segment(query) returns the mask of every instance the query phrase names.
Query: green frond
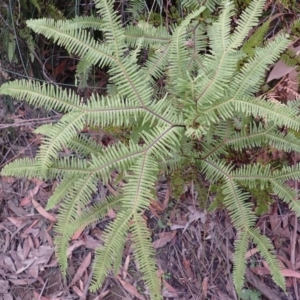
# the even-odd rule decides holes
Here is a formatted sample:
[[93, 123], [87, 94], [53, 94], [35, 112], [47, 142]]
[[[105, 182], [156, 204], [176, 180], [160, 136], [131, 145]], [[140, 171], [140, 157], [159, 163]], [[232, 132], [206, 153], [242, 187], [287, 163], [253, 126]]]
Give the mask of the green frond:
[[131, 169], [132, 165], [139, 159], [139, 157], [143, 155], [144, 149], [138, 145], [130, 141], [129, 147], [121, 143], [117, 143], [111, 146], [104, 149], [96, 156], [92, 155], [92, 159], [91, 161], [89, 170], [94, 173], [101, 178], [102, 182], [105, 184], [110, 180], [110, 172], [115, 169], [120, 171], [120, 172]]
[[132, 235], [134, 256], [140, 270], [143, 276], [143, 280], [144, 280], [149, 290], [152, 300], [159, 300], [163, 299], [161, 289], [160, 279], [158, 275], [155, 260], [155, 254], [152, 245], [150, 237], [150, 233], [146, 223], [142, 216], [137, 213], [133, 213], [132, 224], [130, 228]]
[[170, 43], [167, 43], [169, 44], [160, 47], [156, 50], [155, 51], [154, 55], [149, 57], [149, 58], [142, 69], [145, 73], [145, 80], [148, 81], [153, 84], [154, 82], [153, 78], [154, 79], [158, 79], [163, 76], [164, 72], [168, 65], [168, 57], [170, 50]]
[[65, 177], [56, 188], [54, 192], [48, 200], [47, 202], [46, 209], [47, 210], [54, 208], [54, 206], [60, 202], [66, 195], [69, 190], [76, 184], [77, 178], [75, 177], [70, 177], [72, 176], [68, 177]]
[[150, 130], [142, 132], [142, 135], [147, 145], [146, 148], [148, 153], [159, 159], [164, 160], [165, 157], [170, 158], [169, 151], [178, 151], [179, 147], [179, 143], [184, 133], [181, 127], [174, 127], [164, 128], [156, 127]]
[[247, 192], [243, 191], [231, 178], [227, 178], [222, 188], [222, 192], [224, 196], [224, 203], [229, 212], [230, 216], [235, 228], [243, 230], [243, 229], [247, 230], [255, 225], [256, 217], [252, 210], [252, 204], [248, 202], [251, 195]]
[[249, 241], [249, 234], [247, 230], [243, 230], [245, 231], [239, 231], [237, 234], [237, 238], [236, 238], [234, 246], [235, 246], [235, 250], [233, 258], [233, 283], [239, 295], [241, 291], [244, 284], [244, 280], [246, 269], [246, 261], [245, 256], [248, 249]]
[[116, 59], [112, 56], [112, 51], [110, 48], [103, 44], [98, 43], [87, 31], [83, 30], [75, 31], [71, 29], [67, 31], [62, 29], [64, 25], [59, 24], [55, 21], [51, 19], [47, 19], [43, 18], [45, 19], [29, 20], [26, 21], [27, 26], [37, 33], [39, 34], [43, 34], [46, 38], [51, 39], [57, 44], [65, 47], [69, 52], [77, 55], [81, 57], [84, 56], [88, 60], [100, 66], [108, 66], [112, 64]]
[[299, 52], [293, 49], [288, 49], [281, 55], [281, 59], [288, 67], [292, 67], [297, 68], [299, 66], [300, 62], [300, 57]]
[[217, 182], [226, 178], [231, 175], [230, 174], [230, 173], [234, 167], [233, 165], [227, 164], [226, 162], [219, 160], [221, 161], [215, 161], [211, 159], [206, 159], [208, 160], [202, 160], [199, 162], [199, 166], [201, 170], [204, 174], [206, 174], [207, 179], [213, 182]]
[[284, 152], [289, 152], [293, 151], [300, 152], [300, 148], [299, 139], [291, 132], [290, 132], [286, 134], [274, 130], [270, 130], [266, 135], [267, 140], [269, 145], [279, 150], [286, 151]]
[[49, 176], [54, 177], [72, 177], [77, 175], [82, 176], [86, 176], [93, 172], [90, 169], [90, 161], [86, 159], [83, 159], [72, 156], [61, 158], [53, 161], [53, 163], [47, 169]]
[[73, 150], [74, 150], [80, 154], [84, 157], [90, 156], [91, 154], [96, 155], [101, 151], [102, 147], [95, 141], [94, 140], [83, 135], [79, 135], [70, 140], [67, 144], [67, 146]]
[[[51, 130], [48, 130], [47, 137], [44, 138], [43, 143], [40, 148], [39, 154], [37, 156], [37, 166], [42, 174], [46, 174], [47, 170], [52, 164], [52, 160], [58, 158], [58, 151], [61, 150], [62, 146], [77, 135], [77, 132], [81, 130], [85, 126], [84, 122], [85, 114], [81, 112], [70, 112], [63, 117], [57, 124], [51, 126]], [[46, 132], [40, 132], [39, 128], [34, 131], [37, 133], [41, 133], [46, 134]]]
[[121, 198], [119, 197], [106, 197], [106, 198], [86, 208], [77, 219], [77, 221], [74, 225], [76, 226], [72, 228], [75, 233], [79, 228], [85, 228], [95, 223], [104, 218], [107, 213], [110, 209], [119, 209], [121, 206]]
[[171, 39], [170, 33], [166, 32], [166, 31], [164, 27], [154, 27], [154, 26], [144, 22], [140, 21], [139, 22], [136, 26], [131, 25], [127, 26], [124, 34], [127, 44], [132, 47], [136, 47], [137, 43], [140, 38], [143, 38], [143, 46], [145, 47], [149, 47], [153, 46], [155, 48], [161, 45], [163, 45], [167, 43], [170, 43]]
[[250, 165], [244, 165], [240, 168], [236, 170], [231, 172], [231, 175], [233, 179], [249, 187], [250, 188], [259, 188], [262, 190], [266, 188], [269, 182], [272, 178], [272, 173], [270, 169], [270, 165], [265, 166], [258, 163]]
[[232, 84], [233, 92], [233, 97], [237, 97], [248, 94], [249, 95], [253, 95], [259, 88], [261, 81], [264, 77], [264, 72], [268, 69], [270, 64], [274, 63], [279, 57], [280, 55], [289, 44], [289, 40], [283, 35], [277, 35], [274, 40], [267, 45], [263, 48], [256, 49], [254, 57], [249, 59], [249, 61], [243, 66], [238, 75], [234, 79]]
[[131, 103], [130, 98], [125, 100], [125, 99], [119, 96], [113, 97], [103, 97], [92, 95], [89, 102], [87, 103], [86, 114], [87, 123], [91, 126], [99, 126], [103, 127], [112, 125], [115, 126], [128, 126], [131, 122], [135, 122], [144, 112], [143, 106]]
[[94, 274], [91, 286], [91, 291], [96, 291], [102, 284], [104, 280], [113, 267], [116, 271], [115, 261], [121, 262], [118, 256], [122, 255], [125, 242], [129, 228], [129, 223], [132, 217], [132, 211], [124, 210], [119, 212], [116, 218], [113, 222], [109, 224], [103, 235], [104, 241], [104, 245], [96, 250], [94, 262], [93, 264]]
[[144, 152], [143, 156], [139, 157], [136, 162], [131, 169], [133, 173], [127, 176], [128, 183], [124, 187], [123, 189], [122, 206], [124, 210], [131, 210], [132, 213], [139, 212], [143, 210], [148, 208], [150, 204], [150, 199], [155, 198], [154, 192], [154, 188], [156, 180], [157, 180], [158, 166], [157, 162], [148, 154]]
[[299, 37], [300, 35], [300, 19], [296, 19], [292, 24], [291, 26], [291, 30], [294, 35]]
[[238, 62], [241, 57], [241, 53], [236, 52], [228, 54], [226, 52], [212, 56], [207, 55], [205, 61], [204, 59], [203, 64], [209, 66], [209, 72], [204, 73], [200, 73], [195, 79], [196, 99], [198, 107], [198, 114], [202, 112], [206, 106], [210, 105], [216, 106], [214, 103], [219, 99], [223, 100], [229, 85], [232, 81], [232, 78], [236, 72], [236, 66]]
[[[300, 130], [300, 117], [297, 116], [297, 111], [291, 109], [287, 106], [279, 102], [275, 103], [270, 101], [265, 101], [264, 99], [258, 98], [255, 99], [247, 97], [240, 97], [242, 98], [237, 98], [229, 100], [231, 102], [232, 100], [235, 110], [236, 111], [241, 112], [247, 115], [251, 116], [263, 116], [268, 123], [269, 121], [273, 124], [275, 123], [279, 126], [286, 126], [292, 129], [296, 130]], [[225, 106], [225, 102], [223, 105]]]
[[81, 109], [80, 98], [73, 91], [69, 90], [64, 90], [57, 86], [45, 83], [41, 84], [40, 82], [28, 80], [17, 80], [12, 82], [8, 82], [0, 86], [0, 94], [5, 95], [9, 95], [16, 98], [26, 101], [30, 104], [36, 106], [42, 107], [45, 109], [50, 110], [52, 109], [63, 112]]
[[278, 195], [280, 199], [287, 203], [291, 210], [295, 212], [299, 218], [300, 216], [300, 207], [299, 192], [295, 189], [293, 189], [283, 182], [278, 180], [271, 180], [271, 184], [273, 189], [273, 192]]
[[217, 21], [213, 22], [212, 26], [208, 26], [208, 35], [210, 39], [210, 45], [214, 54], [220, 53], [224, 53], [231, 49], [236, 49], [232, 46], [232, 42], [230, 38], [230, 34], [231, 26], [230, 28], [231, 19], [234, 15], [234, 6], [233, 2], [227, 1], [223, 1], [222, 6], [222, 10], [220, 15]]
[[300, 180], [300, 165], [299, 163], [292, 166], [282, 166], [281, 170], [279, 171], [275, 171], [274, 173], [274, 177], [277, 181], [278, 180], [286, 181], [290, 179], [298, 181]]
[[125, 49], [125, 43], [123, 43], [124, 37], [124, 29], [122, 25], [119, 17], [117, 13], [113, 8], [114, 2], [113, 0], [95, 0], [95, 4], [97, 11], [101, 15], [102, 23], [101, 30], [104, 34], [105, 39], [108, 43], [112, 45], [115, 56], [121, 57]]
[[193, 9], [197, 8], [201, 5], [205, 5], [210, 11], [214, 11], [216, 8], [216, 6], [220, 4], [220, 1], [218, 0], [206, 0], [208, 1], [203, 0], [199, 1], [200, 0], [183, 0], [179, 2], [181, 6], [189, 9]]
[[258, 230], [259, 229], [251, 228], [248, 232], [253, 241], [257, 246], [257, 247], [261, 254], [268, 264], [269, 267], [271, 272], [272, 278], [277, 285], [284, 290], [285, 290], [285, 281], [283, 276], [281, 273], [280, 269], [281, 269], [278, 261], [275, 254], [274, 255], [274, 250], [273, 246], [271, 242], [267, 237], [260, 234]]
[[62, 22], [60, 28], [67, 31], [72, 29], [74, 30], [91, 28], [95, 30], [97, 30], [101, 31], [104, 22], [100, 19], [94, 16], [74, 16], [76, 17], [71, 20], [68, 20], [64, 22]]
[[242, 46], [242, 49], [248, 56], [253, 57], [255, 53], [256, 48], [262, 46], [265, 36], [270, 26], [270, 20], [264, 22], [261, 26], [257, 28], [253, 34], [252, 33], [248, 40], [245, 41]]
[[10, 176], [32, 178], [44, 178], [37, 167], [37, 159], [23, 158], [21, 159], [17, 159], [10, 163], [5, 165], [1, 171], [1, 175], [4, 176]]
[[74, 184], [68, 188], [64, 198], [61, 202], [60, 211], [58, 217], [58, 221], [55, 227], [55, 229], [58, 234], [55, 239], [57, 258], [64, 276], [66, 275], [67, 265], [67, 252], [69, 241], [71, 237], [74, 232], [74, 226], [77, 222], [79, 212], [85, 209], [89, 201], [90, 201], [91, 195], [96, 189], [98, 181], [96, 176], [91, 175], [84, 178], [77, 176], [75, 186]]
[[[225, 139], [221, 138], [221, 140], [220, 145], [215, 146], [222, 149], [228, 146], [237, 151], [243, 151], [243, 149], [248, 148], [258, 147], [262, 145], [265, 141], [266, 137], [266, 133], [268, 132], [268, 129], [264, 128], [261, 124], [258, 125], [254, 124], [250, 124], [248, 125], [242, 126], [239, 132], [234, 131], [232, 134], [228, 134]], [[220, 134], [220, 137], [223, 137], [225, 135]]]
[[172, 33], [173, 38], [170, 45], [169, 64], [170, 62], [169, 72], [170, 82], [176, 82], [178, 78], [184, 78], [187, 70], [187, 65], [189, 60], [188, 56], [188, 52], [185, 45], [186, 42], [184, 33], [185, 33], [187, 27], [192, 19], [196, 18], [200, 13], [204, 11], [205, 7], [201, 7], [192, 13], [187, 16], [181, 23]]
[[[255, 0], [251, 1], [249, 6], [244, 10], [243, 11], [238, 21], [238, 25], [235, 31], [231, 37], [230, 44], [230, 48], [232, 49], [236, 49], [240, 47], [243, 43], [246, 37], [248, 36], [250, 29], [258, 25], [259, 21], [260, 21], [259, 18], [262, 14], [263, 8], [265, 4], [265, 0]], [[227, 27], [230, 28], [230, 26]]]
[[146, 80], [146, 75], [137, 63], [137, 59], [133, 64], [132, 57], [128, 56], [126, 57], [118, 59], [118, 63], [113, 66], [110, 71], [111, 79], [116, 85], [118, 89], [118, 93], [124, 97], [128, 97], [132, 101], [141, 105], [143, 105], [148, 102], [151, 98], [153, 90], [150, 85]]

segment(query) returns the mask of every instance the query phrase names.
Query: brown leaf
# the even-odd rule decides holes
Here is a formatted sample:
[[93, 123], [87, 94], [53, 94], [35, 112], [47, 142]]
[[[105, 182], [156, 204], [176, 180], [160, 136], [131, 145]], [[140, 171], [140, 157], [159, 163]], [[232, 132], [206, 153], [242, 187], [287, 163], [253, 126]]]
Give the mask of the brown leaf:
[[69, 287], [73, 286], [82, 276], [83, 274], [90, 265], [91, 261], [91, 252], [89, 252], [85, 258], [83, 260], [79, 267], [70, 284]]
[[178, 298], [179, 296], [175, 288], [168, 283], [164, 278], [163, 281], [163, 286], [164, 284], [163, 295], [165, 297], [173, 297]]
[[122, 278], [118, 275], [117, 274], [117, 278], [127, 292], [128, 292], [132, 295], [139, 299], [140, 300], [146, 300], [146, 298], [140, 294], [138, 292], [136, 288], [128, 282], [125, 281], [121, 279]]
[[245, 255], [245, 259], [247, 259], [254, 255], [255, 253], [259, 252], [258, 248], [253, 248], [249, 250]]
[[300, 274], [299, 272], [288, 269], [282, 269], [281, 272], [284, 277], [292, 277], [300, 279]]
[[53, 215], [47, 212], [38, 202], [33, 199], [32, 198], [32, 203], [35, 208], [40, 214], [41, 215], [50, 221], [55, 222], [57, 221], [56, 217]]
[[73, 286], [72, 288], [77, 295], [82, 299], [85, 299], [85, 296], [82, 292], [77, 286]]
[[194, 278], [194, 274], [191, 268], [191, 264], [190, 260], [186, 259], [187, 258], [183, 258], [183, 263], [182, 261], [184, 271], [186, 275], [189, 278], [187, 279], [192, 279]]
[[41, 294], [36, 291], [34, 289], [33, 292], [35, 300], [52, 300], [50, 298], [46, 297], [39, 295]]
[[250, 268], [252, 272], [256, 274], [261, 276], [264, 275], [269, 275], [270, 273], [270, 272], [267, 268], [263, 267], [253, 267], [251, 268]]
[[174, 231], [168, 232], [163, 232], [160, 236], [160, 238], [152, 243], [152, 244], [155, 249], [160, 248], [164, 246], [174, 238], [177, 232], [175, 229]]
[[203, 295], [205, 299], [207, 298], [208, 284], [208, 279], [210, 278], [206, 277], [205, 277], [202, 282], [202, 289]]

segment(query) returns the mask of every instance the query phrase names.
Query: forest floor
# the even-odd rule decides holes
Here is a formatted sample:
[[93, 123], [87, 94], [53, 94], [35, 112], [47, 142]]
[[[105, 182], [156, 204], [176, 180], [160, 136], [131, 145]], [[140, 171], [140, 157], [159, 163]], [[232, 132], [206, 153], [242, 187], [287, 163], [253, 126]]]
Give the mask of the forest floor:
[[[34, 300], [101, 299], [148, 299], [136, 265], [132, 259], [131, 247], [125, 248], [122, 266], [117, 276], [111, 275], [105, 282], [104, 286], [96, 293], [89, 293], [87, 288], [92, 276], [92, 262], [95, 250], [102, 242], [101, 236], [106, 224], [116, 216], [113, 210], [105, 218], [90, 228], [76, 233], [72, 238], [68, 251], [68, 259], [69, 265], [66, 280], [62, 276], [55, 256], [54, 231], [58, 208], [48, 212], [44, 208], [58, 181], [48, 181], [20, 179], [0, 176], [0, 299]], [[235, 238], [235, 233], [227, 213], [221, 209], [211, 214], [202, 209], [192, 181], [183, 186], [181, 196], [174, 200], [169, 183], [163, 180], [157, 183], [158, 201], [153, 201], [150, 210], [144, 214], [152, 233], [153, 245], [156, 250], [158, 274], [161, 278], [163, 287], [162, 293], [165, 299], [203, 299], [222, 300], [237, 299], [231, 276], [233, 243]], [[242, 299], [250, 300], [259, 299], [298, 299], [298, 281], [300, 277], [300, 240], [298, 234], [300, 228], [299, 220], [286, 206], [276, 202], [268, 213], [261, 216], [257, 223], [257, 227], [272, 240], [286, 279], [287, 293], [280, 291], [272, 282], [268, 267], [261, 258], [254, 245], [247, 253], [248, 263], [245, 288]], [[16, 101], [8, 100], [1, 96], [0, 101], [0, 143], [1, 147], [0, 158], [0, 167], [15, 159], [23, 157], [34, 157], [40, 142], [40, 136], [33, 132], [38, 125], [60, 117], [54, 113], [50, 116], [46, 112]], [[95, 139], [104, 145], [113, 141], [113, 137], [102, 133], [95, 133]], [[112, 187], [99, 184], [98, 195], [113, 192]], [[8, 75], [2, 72], [2, 82], [9, 80]], [[205, 179], [199, 178], [205, 185]], [[15, 66], [8, 65], [10, 70]]]
[[[132, 256], [132, 251], [130, 247], [125, 248], [122, 265], [117, 275], [111, 274], [97, 293], [90, 293], [87, 288], [93, 274], [92, 265], [95, 249], [102, 244], [102, 234], [109, 221], [115, 218], [115, 211], [110, 211], [105, 218], [89, 228], [74, 234], [68, 249], [68, 269], [66, 279], [62, 276], [55, 256], [54, 231], [59, 207], [49, 211], [45, 211], [46, 203], [59, 181], [48, 181], [21, 179], [0, 176], [0, 300], [60, 300], [147, 299], [147, 292]], [[222, 209], [209, 214], [199, 202], [199, 196], [210, 204], [211, 199], [207, 196], [197, 194], [192, 180], [184, 185], [180, 196], [174, 197], [169, 183], [163, 179], [157, 183], [158, 201], [153, 201], [149, 211], [145, 212], [144, 216], [152, 233], [153, 245], [156, 250], [156, 257], [158, 272], [162, 282], [164, 299], [185, 300], [227, 300], [238, 299], [232, 280], [232, 255], [236, 233], [232, 226], [228, 214]], [[286, 280], [286, 293], [278, 289], [273, 282], [267, 265], [253, 244], [246, 255], [248, 260], [245, 285], [242, 295], [242, 300], [268, 299], [277, 300], [300, 299], [300, 240], [299, 236], [300, 226], [298, 218], [283, 204], [275, 199], [270, 209], [257, 220], [257, 228], [271, 239]], [[41, 141], [41, 137], [33, 132], [38, 125], [57, 120], [60, 116], [55, 112], [50, 113], [1, 96], [0, 101], [0, 169], [9, 162], [21, 157], [34, 157]], [[26, 75], [18, 65], [2, 61], [0, 65], [0, 83]], [[93, 132], [94, 139], [104, 146], [114, 141], [114, 137], [104, 132]], [[285, 85], [283, 79], [277, 91], [285, 91], [287, 98], [293, 96], [299, 85], [293, 87]], [[102, 186], [99, 182], [98, 193], [94, 196], [99, 199], [105, 194], [114, 192], [112, 186]], [[274, 76], [292, 79], [290, 71], [281, 67]], [[58, 74], [69, 62], [62, 60], [51, 74]], [[200, 175], [197, 179], [208, 185]], [[104, 78], [98, 89], [106, 83]], [[278, 158], [281, 153], [272, 153]], [[74, 71], [73, 66], [69, 64], [69, 69]], [[67, 148], [64, 155], [69, 155]], [[52, 80], [61, 81], [57, 77]], [[300, 161], [299, 156], [295, 160]]]

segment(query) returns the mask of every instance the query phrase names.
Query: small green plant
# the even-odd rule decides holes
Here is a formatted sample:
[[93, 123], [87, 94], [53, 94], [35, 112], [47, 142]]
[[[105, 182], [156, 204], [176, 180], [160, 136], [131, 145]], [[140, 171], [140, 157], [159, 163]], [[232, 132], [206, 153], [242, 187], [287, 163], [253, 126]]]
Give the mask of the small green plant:
[[[70, 53], [82, 58], [78, 66], [78, 80], [87, 77], [92, 66], [107, 67], [110, 77], [106, 95], [93, 94], [85, 101], [73, 92], [50, 84], [24, 80], [7, 83], [1, 86], [0, 93], [18, 98], [50, 110], [54, 109], [65, 114], [57, 124], [41, 126], [35, 131], [44, 136], [37, 156], [33, 159], [19, 159], [5, 166], [1, 175], [49, 179], [60, 177], [61, 182], [47, 203], [47, 210], [60, 203], [55, 243], [57, 248], [57, 255], [63, 274], [66, 274], [68, 242], [75, 231], [98, 221], [111, 209], [117, 210], [117, 217], [108, 226], [104, 234], [104, 245], [97, 250], [94, 261], [94, 277], [90, 288], [94, 291], [100, 287], [109, 272], [117, 272], [121, 264], [125, 241], [130, 232], [133, 253], [152, 299], [162, 299], [160, 281], [156, 274], [155, 253], [151, 244], [151, 236], [143, 216], [155, 194], [154, 186], [159, 175], [192, 166], [200, 172], [218, 189], [218, 203], [227, 209], [237, 232], [235, 246], [233, 278], [236, 289], [241, 294], [246, 266], [245, 255], [250, 241], [255, 243], [269, 266], [274, 281], [284, 290], [285, 284], [271, 241], [255, 228], [256, 216], [251, 193], [253, 189], [270, 192], [284, 201], [300, 216], [300, 206], [298, 192], [285, 184], [288, 179], [300, 180], [300, 165], [288, 166], [245, 162], [236, 165], [226, 159], [231, 151], [242, 154], [245, 149], [253, 149], [267, 145], [286, 152], [300, 151], [300, 140], [292, 133], [300, 130], [299, 100], [286, 104], [256, 96], [264, 79], [265, 71], [275, 62], [290, 43], [289, 38], [283, 33], [279, 33], [270, 41], [260, 42], [243, 52], [243, 46], [251, 29], [258, 24], [264, 5], [263, 0], [255, 0], [242, 12], [235, 30], [230, 27], [235, 8], [232, 2], [224, 2], [218, 19], [209, 26], [199, 18], [206, 8], [199, 5], [177, 25], [172, 26], [171, 33], [163, 27], [156, 28], [144, 22], [124, 27], [113, 8], [114, 0], [95, 0], [99, 17], [77, 17], [72, 20], [55, 21], [51, 19], [28, 20], [27, 24], [32, 30], [65, 47]], [[131, 136], [106, 148], [102, 147], [81, 133], [86, 126], [103, 128], [116, 127], [128, 128]], [[111, 180], [111, 173], [117, 169], [125, 181], [117, 196], [109, 196], [104, 201], [91, 205], [90, 201], [100, 179], [105, 184]], [[71, 149], [75, 155], [63, 158], [59, 155], [62, 147]], [[103, 33], [101, 41], [95, 39], [92, 32], [86, 28], [92, 28]], [[144, 64], [140, 64], [140, 56], [146, 48], [149, 54]], [[188, 5], [199, 1], [183, 1]], [[283, 133], [282, 126], [288, 128]]]
[[242, 289], [240, 296], [240, 299], [245, 300], [260, 300], [261, 298], [261, 293], [259, 291], [250, 289]]

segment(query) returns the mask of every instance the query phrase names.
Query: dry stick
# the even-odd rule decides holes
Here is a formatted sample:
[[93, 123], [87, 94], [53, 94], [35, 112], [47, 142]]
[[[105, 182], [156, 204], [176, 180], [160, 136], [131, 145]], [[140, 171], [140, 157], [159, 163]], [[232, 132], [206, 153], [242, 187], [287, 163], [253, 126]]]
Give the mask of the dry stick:
[[[278, 295], [278, 293], [274, 291], [268, 286], [257, 276], [253, 273], [250, 269], [246, 268], [246, 272], [245, 276], [247, 281], [262, 294], [268, 299], [273, 300], [282, 300], [282, 297]], [[223, 253], [225, 256], [227, 253], [230, 262], [233, 263], [233, 254], [230, 250], [224, 243], [220, 236], [219, 242], [220, 240], [220, 246]]]
[[87, 296], [88, 290], [92, 279], [93, 273], [93, 269], [92, 269], [89, 275], [84, 289], [82, 293], [83, 293], [84, 297], [81, 297], [80, 300], [85, 300]]

